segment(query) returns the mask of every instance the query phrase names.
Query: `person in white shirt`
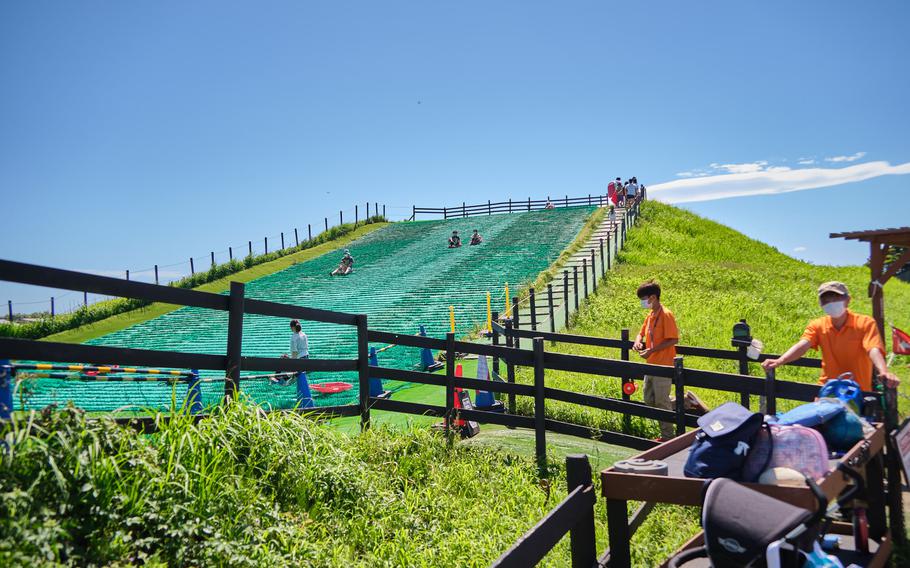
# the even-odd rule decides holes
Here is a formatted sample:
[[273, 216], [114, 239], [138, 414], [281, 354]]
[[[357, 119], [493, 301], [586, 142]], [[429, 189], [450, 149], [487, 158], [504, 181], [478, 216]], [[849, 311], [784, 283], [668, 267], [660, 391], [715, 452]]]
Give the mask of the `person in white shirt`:
[[295, 319], [290, 321], [290, 326], [292, 333], [290, 341], [290, 355], [286, 354], [281, 355], [284, 358], [309, 358], [308, 343], [308, 339], [306, 334], [302, 332], [302, 327], [298, 320]]
[[625, 189], [626, 189], [627, 204], [627, 205], [631, 205], [631, 202], [635, 199], [638, 188], [637, 180], [634, 176], [627, 185]]

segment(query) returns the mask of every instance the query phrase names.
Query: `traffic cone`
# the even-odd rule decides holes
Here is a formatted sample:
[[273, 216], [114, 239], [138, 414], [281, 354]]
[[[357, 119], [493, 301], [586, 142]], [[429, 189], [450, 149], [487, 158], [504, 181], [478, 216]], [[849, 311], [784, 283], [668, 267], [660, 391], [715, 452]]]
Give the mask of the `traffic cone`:
[[[479, 409], [485, 409], [493, 406], [495, 402], [495, 398], [492, 392], [482, 390], [476, 390], [474, 404]], [[480, 355], [478, 359], [477, 370], [477, 380], [489, 380], [490, 378], [486, 357], [484, 355]]]
[[[376, 398], [388, 398], [392, 395], [391, 391], [385, 391], [383, 384], [382, 379], [374, 377], [369, 377], [369, 396]], [[369, 366], [378, 367], [378, 356], [375, 347], [371, 347], [369, 355]]]
[[[462, 389], [459, 387], [454, 387], [454, 396], [453, 407], [456, 411], [462, 408], [461, 399], [462, 401]], [[455, 377], [463, 377], [463, 368], [461, 364], [457, 364], [455, 370]], [[455, 427], [461, 428], [465, 426], [465, 421], [459, 418], [455, 422]]]
[[315, 405], [310, 389], [306, 372], [298, 372], [296, 385], [297, 389], [297, 401], [299, 408], [313, 408]]
[[[421, 366], [423, 370], [427, 370], [433, 368], [436, 364], [432, 352], [429, 348], [422, 348], [420, 356], [421, 358]], [[422, 337], [428, 337], [424, 325], [419, 325], [419, 335]]]

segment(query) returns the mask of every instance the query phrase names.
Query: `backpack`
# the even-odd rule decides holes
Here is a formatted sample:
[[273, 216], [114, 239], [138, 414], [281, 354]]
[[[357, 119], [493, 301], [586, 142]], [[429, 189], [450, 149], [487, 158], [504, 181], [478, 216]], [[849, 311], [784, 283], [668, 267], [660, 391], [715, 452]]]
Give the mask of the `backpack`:
[[772, 424], [758, 432], [756, 440], [743, 468], [742, 479], [746, 481], [756, 481], [764, 471], [774, 468], [787, 468], [795, 470], [814, 480], [818, 480], [828, 472], [828, 448], [825, 440], [819, 432], [811, 428], [798, 425], [786, 425]]
[[795, 408], [778, 417], [777, 423], [781, 425], [792, 425], [796, 424], [809, 427], [814, 427], [822, 425], [845, 411], [845, 403], [839, 399], [835, 398], [823, 398], [811, 403], [806, 403]]
[[835, 379], [829, 379], [821, 388], [818, 395], [819, 398], [836, 398], [843, 401], [858, 414], [862, 412], [864, 394], [857, 382], [851, 379], [853, 373], [846, 373]]
[[846, 451], [859, 441], [864, 437], [863, 420], [848, 407], [841, 413], [820, 427], [821, 432], [830, 449], [839, 452]]
[[688, 477], [705, 478], [727, 477], [738, 480], [747, 455], [763, 422], [762, 414], [753, 412], [736, 403], [728, 402], [699, 418], [697, 422], [700, 428], [690, 449], [683, 473]]

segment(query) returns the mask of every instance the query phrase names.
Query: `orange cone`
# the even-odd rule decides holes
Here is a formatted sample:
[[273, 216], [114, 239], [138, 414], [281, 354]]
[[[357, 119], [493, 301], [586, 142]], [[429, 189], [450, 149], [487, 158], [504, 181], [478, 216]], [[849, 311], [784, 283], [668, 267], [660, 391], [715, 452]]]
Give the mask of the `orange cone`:
[[[459, 387], [454, 387], [454, 402], [453, 407], [456, 411], [462, 408], [461, 399], [461, 393], [462, 389]], [[463, 377], [463, 368], [461, 364], [457, 364], [455, 370], [455, 377]], [[455, 426], [459, 428], [465, 426], [465, 421], [459, 418], [455, 422]]]

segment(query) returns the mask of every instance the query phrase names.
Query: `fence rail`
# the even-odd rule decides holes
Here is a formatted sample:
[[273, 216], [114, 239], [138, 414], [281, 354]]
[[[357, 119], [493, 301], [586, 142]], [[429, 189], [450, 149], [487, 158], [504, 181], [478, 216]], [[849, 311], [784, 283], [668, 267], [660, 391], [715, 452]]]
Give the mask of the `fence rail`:
[[609, 201], [607, 194], [600, 194], [594, 195], [590, 194], [585, 197], [570, 197], [547, 199], [508, 200], [509, 201], [493, 202], [489, 201], [484, 204], [474, 204], [468, 205], [464, 202], [461, 206], [434, 208], [413, 206], [411, 220], [416, 220], [418, 215], [441, 215], [444, 219], [484, 215], [490, 215], [498, 213], [511, 213], [545, 209], [549, 203], [556, 207], [605, 206]]

